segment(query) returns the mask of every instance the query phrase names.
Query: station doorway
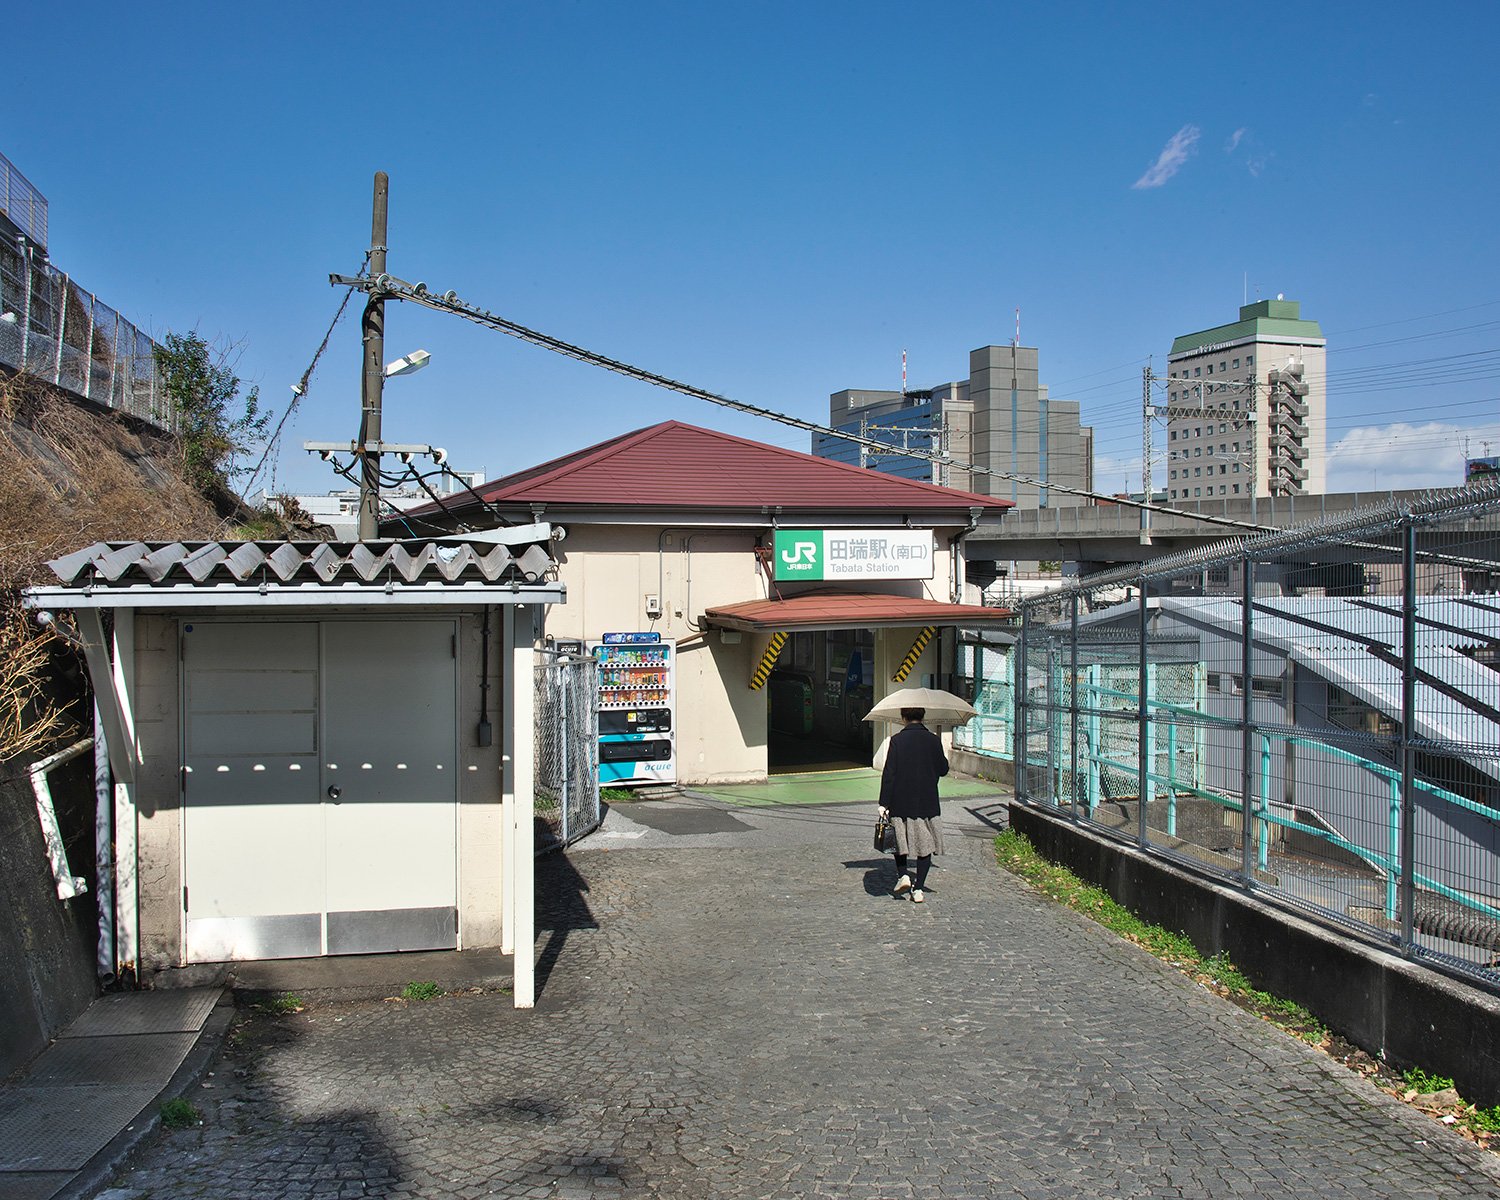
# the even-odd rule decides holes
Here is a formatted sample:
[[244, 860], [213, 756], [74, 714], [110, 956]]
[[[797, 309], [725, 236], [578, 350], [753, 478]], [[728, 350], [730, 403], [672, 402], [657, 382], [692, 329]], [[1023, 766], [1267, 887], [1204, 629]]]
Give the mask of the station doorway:
[[871, 629], [838, 629], [793, 632], [767, 683], [768, 727], [768, 770], [770, 775], [870, 767], [873, 757], [874, 727], [861, 719], [874, 704], [875, 635]]

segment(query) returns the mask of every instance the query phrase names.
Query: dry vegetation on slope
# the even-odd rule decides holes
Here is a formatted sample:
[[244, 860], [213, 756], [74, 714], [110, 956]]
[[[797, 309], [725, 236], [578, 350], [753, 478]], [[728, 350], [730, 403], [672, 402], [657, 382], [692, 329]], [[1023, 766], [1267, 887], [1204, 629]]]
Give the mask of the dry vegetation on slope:
[[78, 675], [69, 650], [51, 632], [36, 625], [20, 607], [20, 588], [48, 579], [46, 561], [102, 540], [202, 539], [231, 536], [237, 514], [232, 496], [223, 498], [218, 507], [188, 486], [181, 475], [179, 446], [173, 439], [71, 400], [29, 378], [0, 376], [0, 762], [41, 753], [76, 733], [67, 708], [56, 703], [58, 679]]

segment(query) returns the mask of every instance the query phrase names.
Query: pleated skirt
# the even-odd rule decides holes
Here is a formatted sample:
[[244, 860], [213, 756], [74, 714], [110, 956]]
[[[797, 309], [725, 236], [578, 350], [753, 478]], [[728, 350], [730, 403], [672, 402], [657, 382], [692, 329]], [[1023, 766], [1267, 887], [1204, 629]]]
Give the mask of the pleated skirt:
[[943, 853], [943, 843], [941, 826], [938, 818], [911, 818], [893, 817], [891, 821], [896, 841], [896, 852], [911, 857], [923, 857]]

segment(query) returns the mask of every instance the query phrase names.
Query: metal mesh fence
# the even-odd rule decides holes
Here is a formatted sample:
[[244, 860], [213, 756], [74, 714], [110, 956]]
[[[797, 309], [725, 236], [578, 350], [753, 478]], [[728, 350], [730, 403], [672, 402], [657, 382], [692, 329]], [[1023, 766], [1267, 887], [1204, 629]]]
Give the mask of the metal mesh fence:
[[968, 635], [958, 644], [957, 671], [960, 686], [971, 700], [979, 715], [953, 730], [954, 745], [993, 757], [1010, 759], [1014, 745], [1013, 646], [984, 641], [980, 635]]
[[547, 653], [540, 655], [535, 670], [535, 804], [538, 821], [537, 846], [539, 852], [563, 847], [593, 831], [602, 821], [598, 777], [597, 744], [591, 725], [596, 707], [596, 668], [592, 658]]
[[41, 378], [78, 396], [175, 432], [177, 423], [157, 370], [152, 339], [44, 260], [30, 244], [0, 243], [0, 365]]
[[1068, 810], [1076, 818], [1338, 925], [1491, 984], [1500, 983], [1500, 488], [1494, 483], [1430, 496], [1417, 504], [1367, 509], [1335, 522], [1218, 544], [1206, 550], [1092, 577], [1071, 589], [1022, 601], [1020, 641], [984, 684], [1016, 696], [1012, 747], [1019, 799]]

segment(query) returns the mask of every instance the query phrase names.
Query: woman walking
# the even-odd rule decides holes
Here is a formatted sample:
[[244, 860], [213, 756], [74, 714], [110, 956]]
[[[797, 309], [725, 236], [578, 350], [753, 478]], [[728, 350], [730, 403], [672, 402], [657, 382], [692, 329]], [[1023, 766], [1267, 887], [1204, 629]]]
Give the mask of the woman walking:
[[[925, 902], [925, 885], [933, 853], [942, 854], [942, 838], [939, 817], [938, 779], [950, 769], [939, 738], [922, 723], [926, 713], [923, 708], [902, 708], [903, 728], [889, 740], [882, 776], [879, 802], [882, 813], [890, 816], [896, 840], [895, 861], [898, 876], [893, 893], [898, 896], [908, 895], [915, 904]], [[909, 858], [915, 858], [914, 874], [909, 868]]]

